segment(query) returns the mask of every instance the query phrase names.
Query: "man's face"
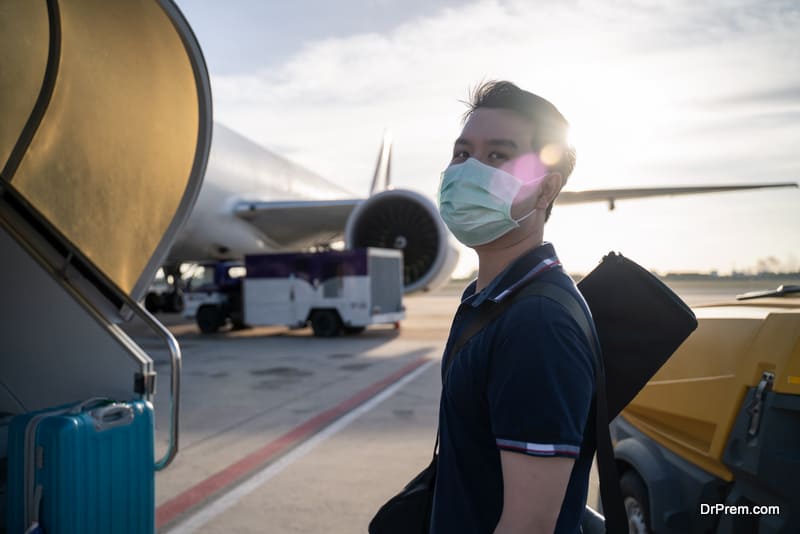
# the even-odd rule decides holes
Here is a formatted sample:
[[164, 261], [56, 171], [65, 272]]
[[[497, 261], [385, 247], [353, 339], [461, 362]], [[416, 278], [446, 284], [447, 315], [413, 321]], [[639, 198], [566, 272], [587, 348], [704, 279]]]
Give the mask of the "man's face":
[[[499, 168], [513, 175], [523, 183], [518, 197], [520, 201], [536, 191], [541, 180], [548, 172], [533, 149], [533, 135], [531, 123], [512, 111], [498, 108], [479, 108], [471, 114], [454, 146], [450, 165], [462, 163], [471, 157], [489, 166]], [[516, 217], [524, 208], [515, 206], [512, 210], [512, 215]]]

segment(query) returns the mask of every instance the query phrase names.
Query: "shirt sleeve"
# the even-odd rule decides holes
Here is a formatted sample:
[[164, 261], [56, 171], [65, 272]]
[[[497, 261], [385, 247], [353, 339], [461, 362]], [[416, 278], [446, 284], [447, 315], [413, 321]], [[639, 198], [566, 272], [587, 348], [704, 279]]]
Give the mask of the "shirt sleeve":
[[593, 356], [586, 337], [576, 322], [561, 304], [544, 297], [528, 297], [512, 305], [509, 311], [510, 315], [498, 331], [500, 340], [492, 355], [487, 393], [492, 430], [498, 448], [535, 456], [559, 456], [576, 458], [579, 453], [594, 391]]

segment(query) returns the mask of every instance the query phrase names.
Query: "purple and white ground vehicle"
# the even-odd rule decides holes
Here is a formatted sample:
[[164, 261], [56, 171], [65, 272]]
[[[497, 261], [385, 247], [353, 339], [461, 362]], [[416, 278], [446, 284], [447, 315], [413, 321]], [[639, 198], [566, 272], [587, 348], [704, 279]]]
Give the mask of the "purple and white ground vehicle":
[[195, 317], [201, 331], [208, 333], [217, 331], [229, 322], [235, 327], [245, 326], [284, 325], [299, 329], [310, 324], [315, 335], [328, 337], [346, 333], [360, 333], [370, 324], [397, 323], [406, 316], [402, 302], [403, 288], [403, 260], [401, 251], [375, 248], [361, 248], [348, 250], [305, 253], [260, 254], [246, 256], [244, 265], [228, 262], [205, 264], [196, 268], [186, 292], [184, 316]]

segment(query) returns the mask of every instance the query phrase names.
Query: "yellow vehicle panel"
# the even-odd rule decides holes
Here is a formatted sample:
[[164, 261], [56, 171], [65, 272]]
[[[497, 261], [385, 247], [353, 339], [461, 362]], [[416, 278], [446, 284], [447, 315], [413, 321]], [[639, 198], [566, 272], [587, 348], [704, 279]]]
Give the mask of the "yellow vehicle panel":
[[757, 386], [764, 370], [775, 374], [773, 391], [800, 396], [800, 295], [777, 298], [738, 301], [694, 308], [699, 324], [697, 329], [682, 345], [623, 412], [624, 417], [652, 439], [701, 468], [727, 481], [733, 480], [731, 472], [721, 461], [724, 448], [748, 387]]

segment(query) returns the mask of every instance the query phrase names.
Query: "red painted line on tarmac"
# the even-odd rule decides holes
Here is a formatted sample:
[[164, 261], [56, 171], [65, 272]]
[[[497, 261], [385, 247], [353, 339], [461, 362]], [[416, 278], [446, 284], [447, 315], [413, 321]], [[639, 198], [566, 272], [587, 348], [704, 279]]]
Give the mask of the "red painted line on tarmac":
[[235, 485], [298, 444], [314, 435], [333, 422], [410, 373], [429, 359], [421, 358], [372, 385], [334, 407], [323, 412], [262, 447], [160, 505], [156, 510], [156, 527], [160, 529], [211, 497]]

